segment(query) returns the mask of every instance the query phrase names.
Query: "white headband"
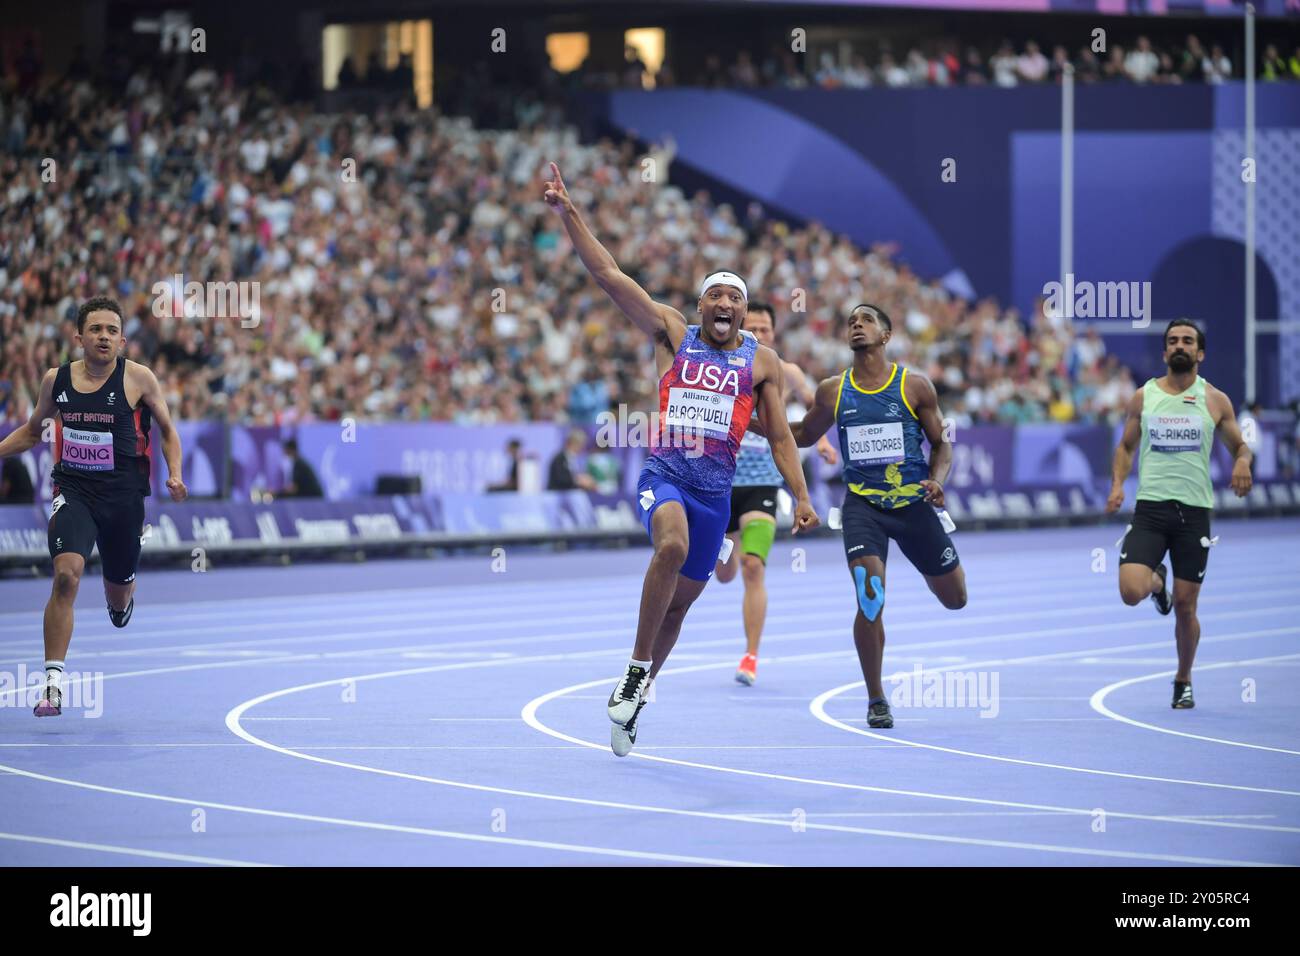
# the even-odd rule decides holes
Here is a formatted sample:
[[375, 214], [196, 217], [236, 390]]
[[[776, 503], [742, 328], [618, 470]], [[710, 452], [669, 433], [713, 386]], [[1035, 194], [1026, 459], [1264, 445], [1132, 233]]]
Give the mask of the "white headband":
[[733, 287], [739, 290], [744, 298], [748, 299], [746, 283], [734, 273], [722, 271], [712, 274], [705, 279], [701, 286], [699, 295], [702, 298], [709, 288], [715, 285], [721, 285]]

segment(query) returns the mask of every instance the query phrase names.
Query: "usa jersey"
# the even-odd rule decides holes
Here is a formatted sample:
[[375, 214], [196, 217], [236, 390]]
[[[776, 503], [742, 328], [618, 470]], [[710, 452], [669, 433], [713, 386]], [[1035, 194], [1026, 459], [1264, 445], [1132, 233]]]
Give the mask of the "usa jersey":
[[736, 467], [737, 454], [754, 409], [753, 368], [758, 342], [751, 333], [741, 331], [741, 345], [732, 351], [716, 348], [701, 337], [699, 326], [689, 326], [671, 366], [659, 382], [659, 422], [645, 469], [705, 497], [729, 496]]

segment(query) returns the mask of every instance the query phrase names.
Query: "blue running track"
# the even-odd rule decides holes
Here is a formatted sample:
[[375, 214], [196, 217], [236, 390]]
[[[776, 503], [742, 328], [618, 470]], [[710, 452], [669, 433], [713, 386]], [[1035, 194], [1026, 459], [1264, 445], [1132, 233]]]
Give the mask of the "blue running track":
[[[1222, 522], [1201, 597], [1202, 639], [1194, 679], [1196, 710], [1170, 710], [1174, 618], [1119, 602], [1115, 565], [1120, 527], [957, 535], [971, 599], [964, 611], [944, 611], [896, 550], [888, 581], [886, 671], [890, 693], [918, 690], [889, 732], [866, 728], [866, 701], [849, 630], [855, 601], [838, 539], [779, 540], [769, 566], [769, 620], [754, 688], [732, 680], [742, 651], [741, 582], [708, 585], [641, 719], [639, 748], [626, 760], [612, 756], [604, 701], [628, 659], [647, 549], [544, 554], [507, 551], [504, 572], [488, 557], [141, 574], [134, 620], [121, 632], [109, 625], [97, 576], [83, 580], [68, 669], [87, 681], [61, 718], [34, 719], [26, 691], [0, 695], [0, 862], [9, 865], [237, 864], [438, 865], [742, 864], [749, 865], [1292, 865], [1300, 863], [1300, 521]], [[10, 683], [41, 665], [41, 617], [49, 580], [0, 582], [0, 673]]]

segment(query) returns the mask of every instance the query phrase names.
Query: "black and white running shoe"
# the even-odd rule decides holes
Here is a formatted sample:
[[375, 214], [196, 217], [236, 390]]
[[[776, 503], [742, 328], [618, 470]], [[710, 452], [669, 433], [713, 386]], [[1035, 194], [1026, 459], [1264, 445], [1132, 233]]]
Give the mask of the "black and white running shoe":
[[134, 597], [132, 596], [127, 608], [122, 611], [117, 611], [110, 604], [107, 609], [110, 619], [115, 627], [120, 628], [124, 628], [128, 623], [132, 615], [134, 606]]
[[1192, 686], [1190, 682], [1181, 682], [1175, 680], [1173, 683], [1174, 687], [1171, 707], [1174, 709], [1191, 709], [1195, 707], [1192, 691]]
[[615, 724], [611, 724], [611, 749], [616, 756], [623, 757], [629, 754], [635, 745], [637, 737], [637, 722], [641, 711], [649, 699], [643, 698], [637, 708], [631, 720], [625, 727]]
[[893, 727], [894, 722], [887, 700], [881, 700], [869, 705], [867, 723], [870, 728], [881, 729], [889, 729]]
[[1168, 576], [1166, 564], [1160, 563], [1154, 571], [1162, 578], [1162, 589], [1158, 592], [1152, 592], [1150, 596], [1161, 615], [1168, 615], [1173, 608], [1172, 599], [1168, 586]]
[[608, 717], [614, 723], [625, 728], [634, 719], [648, 687], [649, 679], [648, 670], [637, 665], [630, 665], [608, 700]]

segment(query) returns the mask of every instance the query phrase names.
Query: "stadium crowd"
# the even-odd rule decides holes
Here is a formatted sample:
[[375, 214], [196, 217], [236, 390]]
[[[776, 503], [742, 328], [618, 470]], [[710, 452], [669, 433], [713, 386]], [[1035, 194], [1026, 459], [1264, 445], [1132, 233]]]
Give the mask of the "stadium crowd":
[[[74, 357], [75, 306], [95, 293], [115, 296], [125, 307], [129, 356], [153, 366], [179, 419], [215, 417], [255, 424], [342, 419], [434, 419], [476, 423], [538, 419], [586, 423], [619, 404], [648, 411], [656, 395], [649, 346], [590, 280], [540, 196], [541, 171], [554, 158], [597, 234], [623, 266], [658, 298], [692, 316], [700, 276], [719, 267], [745, 274], [753, 294], [775, 304], [780, 350], [816, 378], [839, 370], [848, 359], [840, 324], [848, 306], [863, 300], [879, 303], [894, 319], [893, 357], [929, 373], [957, 422], [1115, 421], [1135, 384], [1095, 334], [1076, 336], [1067, 322], [1025, 315], [987, 299], [972, 303], [909, 269], [887, 243], [865, 250], [815, 224], [796, 226], [768, 218], [757, 205], [740, 211], [668, 185], [672, 146], [652, 147], [658, 182], [642, 182], [642, 158], [632, 142], [582, 144], [550, 106], [523, 103], [516, 130], [478, 131], [467, 121], [405, 107], [328, 116], [203, 69], [169, 82], [142, 66], [118, 90], [79, 75], [0, 97], [0, 420], [28, 415], [44, 370]], [[242, 313], [196, 315], [175, 292], [178, 273], [185, 282], [257, 282], [257, 325], [241, 322]]]
[[[1156, 47], [1146, 35], [1102, 45], [1098, 51], [1088, 42], [1073, 53], [1064, 45], [1055, 45], [1048, 55], [1033, 38], [1017, 44], [1008, 38], [988, 49], [935, 38], [896, 52], [886, 40], [867, 51], [861, 44], [835, 53], [826, 50], [802, 56], [778, 45], [761, 57], [742, 49], [729, 64], [720, 55], [710, 55], [698, 64], [683, 65], [680, 71], [668, 62], [652, 73], [635, 49], [629, 46], [621, 70], [595, 70], [584, 67], [562, 77], [551, 77], [554, 84], [596, 89], [683, 85], [726, 88], [890, 88], [974, 85], [1010, 87], [1060, 82], [1067, 67], [1072, 67], [1077, 81], [1087, 83], [1114, 81], [1141, 84], [1201, 83], [1218, 84], [1243, 76], [1219, 43], [1204, 43], [1191, 33], [1180, 45]], [[1287, 55], [1274, 43], [1262, 44], [1257, 74], [1262, 81], [1300, 81], [1300, 45]]]

